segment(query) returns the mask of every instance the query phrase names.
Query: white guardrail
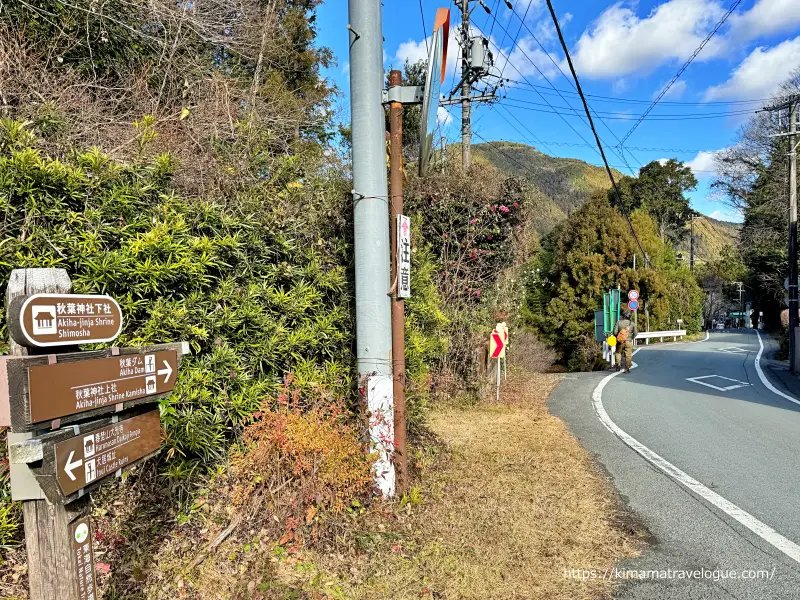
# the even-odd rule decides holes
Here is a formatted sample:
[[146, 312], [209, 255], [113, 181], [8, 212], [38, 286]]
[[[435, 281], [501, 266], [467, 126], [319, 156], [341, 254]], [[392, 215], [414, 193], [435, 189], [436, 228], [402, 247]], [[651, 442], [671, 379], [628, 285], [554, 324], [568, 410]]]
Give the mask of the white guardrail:
[[[676, 341], [687, 334], [686, 330], [673, 330], [671, 331], [662, 331], [640, 332], [637, 335], [634, 341], [634, 346], [641, 340], [645, 340], [645, 345], [649, 344], [650, 339], [658, 338], [662, 343], [665, 337], [667, 338], [672, 337]], [[612, 367], [615, 365], [614, 348], [610, 347], [606, 341], [603, 341], [603, 356], [604, 360], [609, 361]]]
[[634, 342], [634, 344], [644, 339], [646, 345], [649, 344], [649, 339], [659, 338], [662, 343], [665, 337], [673, 337], [674, 342], [687, 334], [686, 330], [674, 330], [672, 331], [661, 331], [639, 332]]

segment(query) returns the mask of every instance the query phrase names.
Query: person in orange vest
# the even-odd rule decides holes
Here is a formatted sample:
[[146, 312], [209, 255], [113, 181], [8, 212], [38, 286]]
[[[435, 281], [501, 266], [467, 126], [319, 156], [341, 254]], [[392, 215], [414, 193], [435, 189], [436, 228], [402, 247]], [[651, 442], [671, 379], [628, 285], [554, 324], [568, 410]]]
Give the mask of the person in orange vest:
[[630, 311], [626, 310], [622, 312], [622, 318], [616, 324], [613, 332], [617, 340], [615, 352], [616, 366], [617, 371], [621, 370], [622, 364], [621, 360], [624, 356], [625, 362], [625, 373], [630, 373], [634, 341], [638, 333], [637, 327], [631, 319], [631, 315]]

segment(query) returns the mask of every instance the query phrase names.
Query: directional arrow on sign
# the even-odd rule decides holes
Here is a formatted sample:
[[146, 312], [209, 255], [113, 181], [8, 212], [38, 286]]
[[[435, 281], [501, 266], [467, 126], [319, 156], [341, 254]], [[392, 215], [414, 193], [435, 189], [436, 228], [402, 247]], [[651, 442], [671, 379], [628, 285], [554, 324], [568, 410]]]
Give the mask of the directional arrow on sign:
[[167, 383], [173, 371], [171, 367], [167, 361], [163, 360], [162, 362], [165, 368], [158, 370], [157, 375], [165, 375], [164, 383]]
[[79, 459], [73, 463], [74, 451], [70, 451], [70, 453], [65, 465], [64, 470], [67, 475], [71, 481], [75, 481], [77, 479], [73, 473], [74, 469], [81, 467], [83, 463], [83, 459]]
[[501, 333], [496, 330], [494, 330], [491, 335], [492, 335], [493, 347], [493, 351], [491, 355], [492, 358], [499, 358], [502, 354], [505, 346], [505, 342], [504, 337]]

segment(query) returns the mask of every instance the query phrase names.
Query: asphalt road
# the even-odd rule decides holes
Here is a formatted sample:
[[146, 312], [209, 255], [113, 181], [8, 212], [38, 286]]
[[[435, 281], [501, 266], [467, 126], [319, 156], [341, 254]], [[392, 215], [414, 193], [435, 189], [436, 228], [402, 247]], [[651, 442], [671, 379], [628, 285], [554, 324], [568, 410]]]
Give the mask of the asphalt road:
[[[563, 420], [608, 473], [622, 500], [652, 534], [652, 545], [639, 557], [619, 565], [629, 572], [600, 573], [620, 581], [617, 599], [800, 599], [800, 406], [777, 394], [789, 392], [771, 370], [765, 352], [759, 363], [768, 385], [761, 380], [756, 364], [760, 343], [755, 331], [715, 332], [703, 343], [644, 346], [634, 357], [635, 367], [630, 375], [584, 374], [567, 378], [551, 396], [550, 410]], [[591, 565], [570, 565], [573, 569], [588, 569]]]

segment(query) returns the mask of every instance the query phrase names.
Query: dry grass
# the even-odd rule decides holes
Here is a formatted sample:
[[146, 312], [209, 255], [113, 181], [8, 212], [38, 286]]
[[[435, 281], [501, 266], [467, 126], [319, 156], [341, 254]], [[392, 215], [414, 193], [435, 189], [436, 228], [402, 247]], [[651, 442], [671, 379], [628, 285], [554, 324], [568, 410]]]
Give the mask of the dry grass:
[[433, 461], [441, 466], [429, 473], [421, 497], [415, 497], [399, 511], [396, 535], [378, 531], [361, 533], [368, 541], [365, 551], [350, 569], [348, 585], [342, 586], [344, 596], [366, 600], [437, 598], [448, 599], [594, 599], [610, 594], [612, 584], [599, 580], [582, 582], [564, 576], [564, 568], [603, 569], [637, 553], [639, 535], [636, 527], [625, 524], [614, 495], [588, 455], [568, 431], [564, 423], [548, 413], [544, 402], [558, 382], [558, 375], [513, 376], [503, 388], [503, 402], [466, 408], [451, 407], [432, 416], [431, 427], [447, 446], [446, 458]]
[[[280, 539], [281, 520], [266, 503], [238, 509], [226, 503], [226, 490], [208, 490], [207, 502], [196, 502], [198, 516], [184, 525], [163, 527], [152, 538], [161, 542], [153, 547], [140, 547], [138, 561], [149, 565], [147, 574], [137, 567], [136, 551], [129, 547], [120, 557], [103, 544], [98, 559], [116, 564], [114, 575], [101, 577], [106, 598], [198, 599], [207, 600], [433, 600], [492, 600], [535, 599], [594, 600], [611, 595], [611, 584], [600, 579], [583, 581], [563, 576], [565, 569], [605, 569], [637, 553], [644, 532], [622, 513], [611, 489], [590, 458], [560, 420], [550, 415], [544, 403], [559, 380], [559, 374], [512, 374], [503, 385], [501, 402], [466, 406], [451, 405], [433, 413], [429, 424], [440, 445], [430, 444], [414, 456], [416, 467], [422, 470], [421, 486], [397, 503], [353, 504], [342, 514], [309, 515], [324, 532], [314, 544]], [[196, 559], [228, 523], [243, 521], [200, 565]], [[116, 519], [98, 517], [96, 527], [111, 541]], [[141, 506], [135, 511], [139, 526], [158, 530], [159, 525], [145, 517]]]

